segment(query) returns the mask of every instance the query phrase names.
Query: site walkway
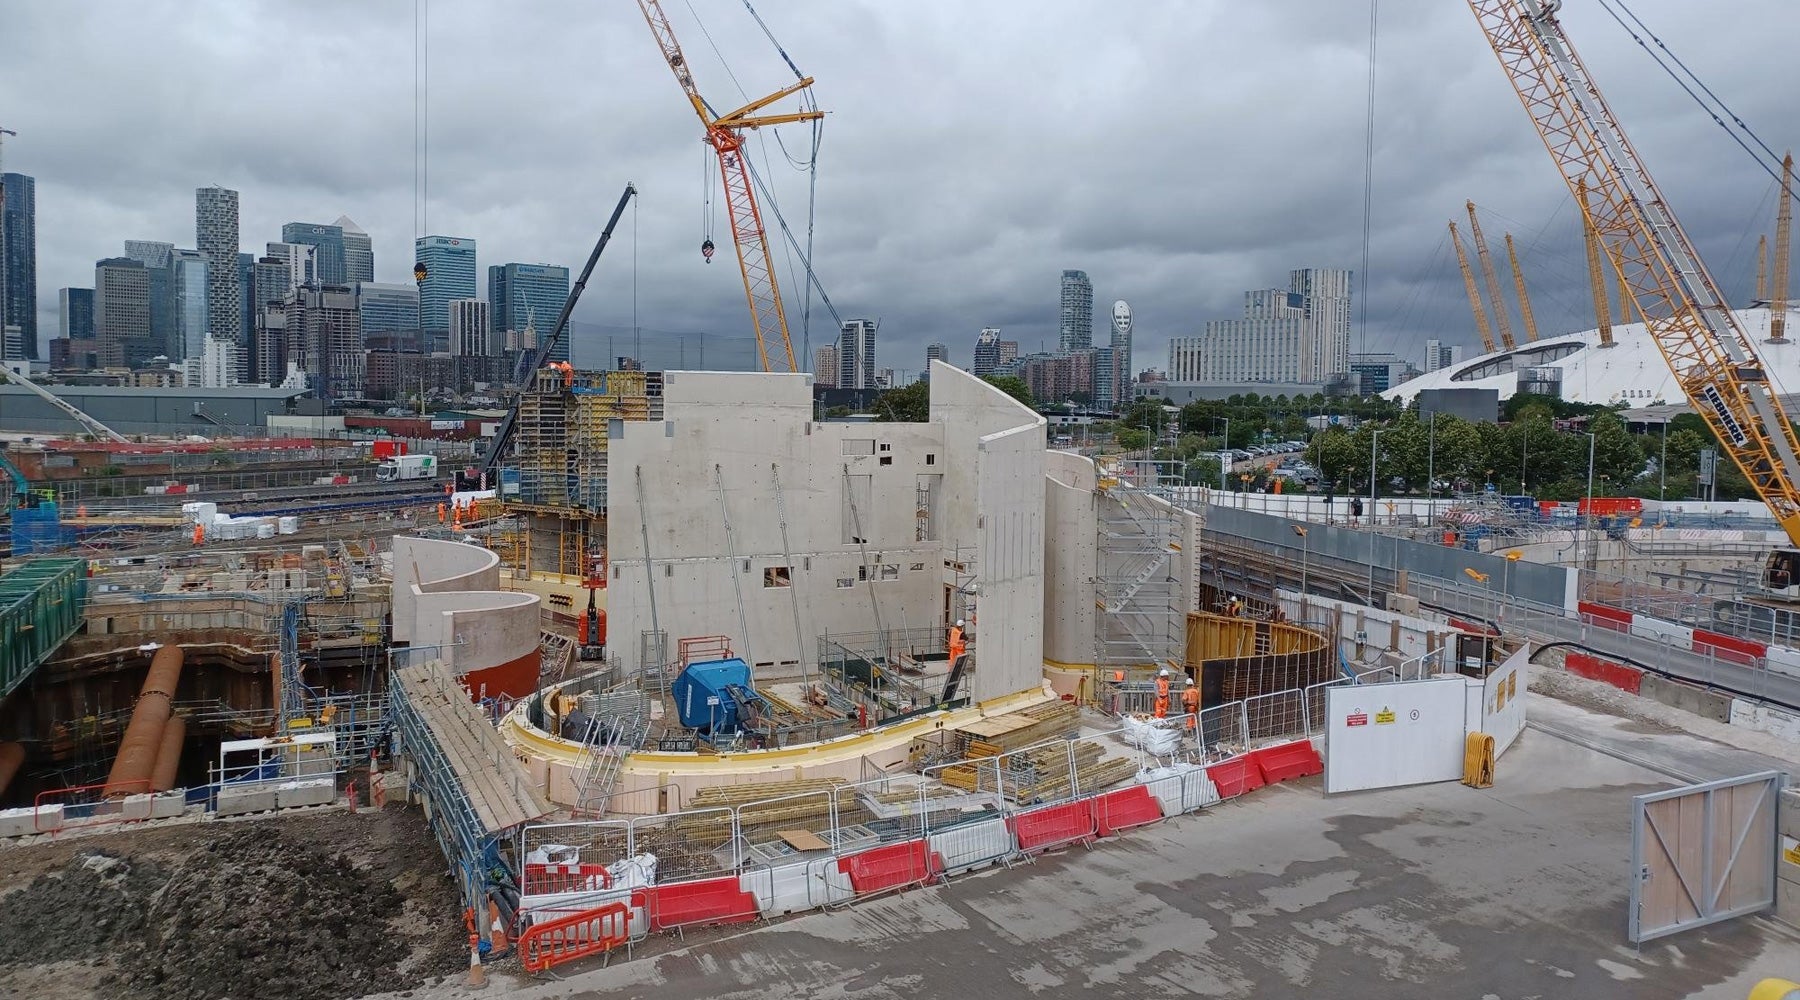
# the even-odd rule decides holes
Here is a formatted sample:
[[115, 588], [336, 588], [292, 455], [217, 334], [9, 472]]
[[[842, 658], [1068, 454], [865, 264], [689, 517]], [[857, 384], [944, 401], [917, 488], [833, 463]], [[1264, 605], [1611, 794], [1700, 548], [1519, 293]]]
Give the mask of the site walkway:
[[11, 694], [80, 627], [86, 590], [86, 559], [33, 559], [0, 576], [0, 700]]

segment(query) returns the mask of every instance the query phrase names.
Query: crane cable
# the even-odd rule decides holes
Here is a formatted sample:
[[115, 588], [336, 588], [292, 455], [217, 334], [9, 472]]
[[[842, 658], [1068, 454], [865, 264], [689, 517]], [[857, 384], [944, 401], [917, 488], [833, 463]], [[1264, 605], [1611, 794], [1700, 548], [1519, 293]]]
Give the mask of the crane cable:
[[[1782, 159], [1702, 80], [1628, 7], [1624, 0], [1599, 0], [1599, 4], [1663, 70], [1673, 80], [1757, 163], [1759, 167], [1781, 186], [1780, 164]], [[1663, 51], [1681, 72], [1674, 70], [1613, 8], [1614, 3], [1639, 27], [1655, 46]], [[1767, 162], [1739, 136], [1721, 116], [1721, 112], [1771, 158]], [[1718, 106], [1716, 110], [1694, 90], [1695, 85]], [[1693, 81], [1693, 87], [1681, 76], [1682, 72]]]
[[1364, 163], [1365, 171], [1363, 195], [1363, 212], [1361, 238], [1361, 274], [1364, 286], [1361, 295], [1355, 296], [1359, 303], [1358, 331], [1366, 349], [1368, 340], [1367, 317], [1370, 284], [1369, 271], [1372, 219], [1373, 163], [1376, 103], [1376, 63], [1379, 15], [1379, 0], [1370, 0]]

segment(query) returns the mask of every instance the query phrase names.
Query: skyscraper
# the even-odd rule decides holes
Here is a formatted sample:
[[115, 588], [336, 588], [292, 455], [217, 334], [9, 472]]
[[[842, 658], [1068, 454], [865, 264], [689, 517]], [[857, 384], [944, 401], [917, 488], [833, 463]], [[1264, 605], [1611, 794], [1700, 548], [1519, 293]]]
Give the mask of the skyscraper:
[[924, 371], [928, 374], [930, 370], [931, 362], [935, 360], [949, 363], [948, 347], [941, 343], [928, 344], [926, 350]]
[[1132, 341], [1133, 319], [1129, 305], [1122, 299], [1113, 304], [1110, 316], [1111, 335], [1108, 348], [1101, 350], [1096, 360], [1093, 404], [1099, 409], [1112, 409], [1130, 401], [1130, 384], [1132, 369]]
[[493, 354], [491, 337], [491, 316], [489, 303], [476, 299], [470, 298], [454, 300], [449, 303], [449, 336], [450, 354], [461, 357], [485, 357]]
[[1310, 365], [1308, 381], [1323, 381], [1331, 375], [1349, 372], [1351, 320], [1352, 272], [1344, 269], [1304, 268], [1290, 271], [1290, 290], [1305, 297], [1304, 309], [1315, 330], [1316, 346], [1314, 355], [1308, 359]]
[[196, 250], [172, 250], [167, 270], [170, 295], [169, 308], [171, 326], [166, 340], [164, 353], [172, 360], [204, 358], [210, 327], [208, 308], [208, 272], [210, 265], [206, 257]]
[[240, 304], [239, 318], [240, 324], [239, 341], [246, 349], [239, 354], [244, 358], [246, 368], [238, 375], [242, 379], [248, 380], [249, 346], [254, 338], [255, 320], [257, 305], [254, 284], [255, 254], [240, 252], [237, 256], [237, 267], [239, 276]]
[[166, 242], [146, 240], [125, 240], [123, 256], [142, 263], [146, 269], [149, 285], [149, 308], [150, 324], [148, 333], [153, 354], [159, 354], [178, 361], [184, 356], [178, 339], [175, 334], [172, 275], [169, 269], [174, 245]]
[[341, 229], [344, 249], [345, 267], [345, 280], [349, 283], [374, 281], [374, 260], [370, 235], [346, 215], [342, 215], [332, 224]]
[[1426, 341], [1424, 372], [1429, 372], [1462, 363], [1464, 348], [1460, 345], [1447, 345], [1436, 339]]
[[211, 336], [236, 342], [241, 334], [239, 272], [237, 265], [239, 249], [239, 196], [237, 191], [216, 186], [196, 189], [196, 245], [199, 253], [205, 256], [208, 266], [208, 287], [207, 302], [209, 331]]
[[33, 177], [17, 173], [0, 174], [0, 327], [19, 326], [23, 356], [29, 359], [39, 358], [36, 284], [35, 181]]
[[63, 338], [75, 340], [90, 340], [94, 338], [94, 288], [61, 288], [58, 293], [60, 314], [59, 335]]
[[[281, 242], [271, 242], [266, 245], [265, 260], [271, 259], [283, 262], [289, 271], [288, 289], [302, 285], [322, 283], [317, 266], [317, 248], [313, 245]], [[265, 303], [285, 298], [286, 290], [278, 294], [259, 292], [257, 297]]]
[[395, 335], [402, 335], [415, 351], [423, 348], [418, 345], [418, 333], [420, 326], [420, 290], [416, 285], [387, 283], [358, 282], [353, 285], [365, 345], [373, 336], [388, 335], [391, 344]]
[[1001, 331], [997, 328], [983, 328], [978, 335], [972, 356], [971, 373], [980, 377], [988, 377], [993, 375], [1000, 364], [999, 351], [999, 339]]
[[329, 285], [344, 285], [348, 283], [346, 264], [346, 248], [344, 232], [339, 226], [299, 222], [293, 222], [282, 225], [282, 240], [286, 243], [311, 245], [316, 248], [318, 279], [321, 283]]
[[814, 349], [814, 363], [815, 385], [834, 389], [837, 384], [838, 372], [837, 349], [835, 345], [825, 345]]
[[139, 261], [128, 258], [109, 258], [96, 262], [94, 306], [94, 322], [100, 365], [110, 367], [138, 367], [156, 353], [150, 337], [150, 271]]
[[359, 318], [353, 292], [344, 287], [313, 284], [300, 287], [287, 299], [284, 307], [285, 361], [306, 373], [313, 388], [325, 399], [362, 398], [366, 370]]
[[468, 238], [427, 236], [415, 239], [415, 261], [426, 268], [426, 277], [420, 285], [421, 326], [427, 331], [444, 331], [448, 329], [448, 303], [455, 299], [477, 297], [476, 241]]
[[853, 319], [842, 323], [837, 349], [838, 373], [836, 389], [876, 389], [876, 341], [878, 321], [863, 319]]
[[1064, 353], [1086, 349], [1092, 346], [1093, 311], [1093, 290], [1088, 275], [1081, 270], [1064, 270], [1061, 276], [1059, 352]]
[[[529, 321], [535, 328], [540, 345], [545, 342], [568, 297], [570, 289], [569, 269], [562, 265], [508, 263], [501, 265], [490, 265], [488, 269], [488, 292], [492, 313], [494, 331], [523, 330]], [[571, 337], [566, 330], [554, 351], [543, 360], [568, 361], [571, 357]]]

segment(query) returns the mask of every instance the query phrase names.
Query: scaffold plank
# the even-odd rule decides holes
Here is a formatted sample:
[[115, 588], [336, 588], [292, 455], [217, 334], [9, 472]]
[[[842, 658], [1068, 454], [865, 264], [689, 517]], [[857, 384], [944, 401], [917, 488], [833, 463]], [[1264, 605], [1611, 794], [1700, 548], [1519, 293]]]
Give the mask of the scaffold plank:
[[461, 788], [484, 836], [494, 835], [547, 815], [553, 810], [534, 787], [503, 740], [442, 661], [434, 661], [393, 670], [395, 681], [403, 690], [408, 705], [421, 718]]

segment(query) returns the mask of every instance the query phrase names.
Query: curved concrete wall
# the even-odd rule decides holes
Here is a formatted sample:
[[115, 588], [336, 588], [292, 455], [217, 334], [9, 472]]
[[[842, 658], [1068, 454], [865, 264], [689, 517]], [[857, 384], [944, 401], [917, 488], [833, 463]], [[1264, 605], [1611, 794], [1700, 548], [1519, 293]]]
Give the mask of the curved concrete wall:
[[490, 550], [465, 543], [395, 535], [392, 597], [394, 642], [432, 651], [474, 687], [477, 674], [490, 694], [522, 695], [535, 688], [540, 642], [540, 599], [534, 594], [500, 590], [499, 556]]

